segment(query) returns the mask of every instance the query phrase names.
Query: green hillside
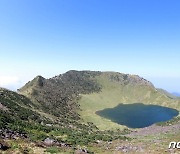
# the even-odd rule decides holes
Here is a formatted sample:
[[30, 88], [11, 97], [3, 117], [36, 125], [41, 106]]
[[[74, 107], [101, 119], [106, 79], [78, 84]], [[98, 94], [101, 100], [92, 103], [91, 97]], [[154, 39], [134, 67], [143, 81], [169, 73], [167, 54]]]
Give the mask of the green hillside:
[[76, 71], [70, 71], [66, 73], [49, 79], [46, 79], [40, 76], [37, 76], [36, 78], [29, 82], [23, 87], [19, 89], [19, 93], [24, 95], [31, 99], [38, 108], [40, 110], [41, 110], [46, 113], [52, 114], [52, 115], [60, 117], [62, 119], [67, 119], [78, 120], [79, 118], [79, 114], [78, 116], [77, 111], [79, 108], [77, 102], [79, 98], [79, 94], [87, 94], [95, 92], [99, 92], [101, 88], [95, 81], [94, 77], [99, 75], [101, 73], [99, 72], [94, 72], [84, 71], [80, 72]]
[[[80, 146], [87, 145], [91, 143], [96, 143], [97, 140], [110, 141], [115, 139], [119, 139], [123, 140], [128, 139], [121, 135], [125, 133], [123, 132], [116, 133], [118, 132], [99, 131], [96, 126], [91, 123], [86, 124], [82, 124], [81, 121], [77, 120], [75, 115], [73, 119], [69, 113], [58, 117], [58, 112], [56, 117], [53, 111], [51, 115], [49, 112], [47, 112], [38, 106], [27, 97], [6, 89], [0, 87], [0, 154], [2, 149], [8, 145], [7, 148], [8, 149], [7, 153], [13, 153], [11, 152], [20, 153], [25, 153], [28, 147], [30, 153], [38, 153], [33, 151], [38, 147], [44, 147], [40, 150], [46, 151], [49, 147], [56, 146], [61, 147], [62, 145], [66, 147], [65, 151], [72, 151], [77, 149], [76, 146]], [[54, 143], [46, 143], [46, 140], [50, 140]], [[69, 109], [65, 107], [60, 110]], [[32, 143], [35, 146], [31, 147]], [[58, 151], [60, 149], [54, 148]], [[73, 112], [72, 110], [68, 112]]]
[[[142, 141], [147, 145], [154, 137], [146, 139], [143, 137], [140, 138], [128, 136], [133, 130], [117, 124], [111, 121], [101, 117], [96, 114], [96, 111], [102, 110], [106, 108], [112, 108], [121, 103], [134, 103], [155, 104], [180, 110], [180, 101], [171, 97], [162, 90], [156, 89], [150, 82], [143, 78], [136, 75], [132, 75], [113, 72], [80, 71], [75, 71], [73, 70], [48, 79], [38, 76], [18, 90], [18, 93], [6, 89], [0, 88], [0, 146], [3, 147], [6, 141], [9, 145], [9, 153], [16, 152], [22, 153], [27, 152], [27, 147], [29, 152], [30, 153], [61, 152], [68, 152], [70, 153], [86, 151], [100, 153], [104, 152], [111, 153], [116, 149], [115, 145], [118, 144], [134, 143], [139, 145]], [[159, 123], [157, 127], [162, 127], [162, 129], [170, 129], [168, 125], [172, 125], [172, 129], [177, 128], [173, 126], [179, 124], [179, 116], [170, 121], [163, 123]], [[53, 141], [53, 144], [47, 145], [47, 141]], [[162, 141], [163, 136], [159, 133], [159, 137]], [[168, 139], [171, 139], [173, 135], [170, 133]], [[149, 145], [145, 150], [149, 151]], [[112, 143], [112, 147], [108, 146]], [[155, 148], [152, 146], [151, 150]]]
[[112, 72], [105, 72], [98, 76], [96, 77], [97, 83], [101, 85], [102, 87], [101, 92], [97, 93], [87, 94], [89, 95], [85, 94], [79, 95], [82, 97], [79, 101], [81, 111], [79, 112], [82, 118], [86, 121], [93, 122], [97, 127], [101, 129], [105, 129], [124, 128], [124, 126], [121, 126], [114, 123], [95, 114], [96, 111], [105, 109], [106, 108], [112, 108], [116, 106], [121, 103], [127, 104], [128, 103], [136, 103], [140, 102], [146, 104], [155, 104], [168, 107], [174, 108], [180, 110], [180, 102], [171, 98], [164, 93], [163, 93], [158, 90], [148, 81], [138, 76], [134, 75], [130, 75]]
[[[38, 113], [33, 110], [35, 107], [31, 101], [29, 99], [22, 95], [20, 95], [14, 92], [10, 91], [6, 89], [0, 88], [0, 129], [5, 128], [13, 128], [17, 126], [19, 122], [20, 125], [22, 122], [26, 122], [28, 123], [36, 121], [38, 122], [38, 121], [40, 122], [44, 120]], [[20, 126], [19, 127], [20, 129]]]
[[180, 110], [180, 105], [179, 101], [171, 97], [166, 93], [162, 90], [159, 90], [154, 87], [152, 83], [143, 78], [136, 75], [132, 75], [114, 72], [106, 72], [84, 71], [75, 71], [73, 70], [55, 77], [48, 79], [38, 76], [19, 90], [19, 94], [20, 93], [30, 98], [35, 104], [39, 109], [46, 113], [66, 119], [79, 120], [82, 122], [91, 122], [95, 124], [98, 128], [103, 130], [109, 129], [124, 128], [124, 127], [110, 121], [99, 116], [95, 114], [96, 111], [101, 110], [107, 108], [112, 108], [116, 106], [121, 103], [134, 103], [155, 104], [168, 107], [174, 108]]

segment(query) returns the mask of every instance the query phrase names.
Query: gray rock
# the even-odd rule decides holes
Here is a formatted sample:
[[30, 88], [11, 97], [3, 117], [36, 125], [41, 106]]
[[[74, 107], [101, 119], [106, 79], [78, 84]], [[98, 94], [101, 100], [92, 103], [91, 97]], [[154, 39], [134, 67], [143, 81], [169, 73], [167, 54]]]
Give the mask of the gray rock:
[[42, 142], [47, 146], [51, 146], [55, 143], [54, 139], [47, 138]]

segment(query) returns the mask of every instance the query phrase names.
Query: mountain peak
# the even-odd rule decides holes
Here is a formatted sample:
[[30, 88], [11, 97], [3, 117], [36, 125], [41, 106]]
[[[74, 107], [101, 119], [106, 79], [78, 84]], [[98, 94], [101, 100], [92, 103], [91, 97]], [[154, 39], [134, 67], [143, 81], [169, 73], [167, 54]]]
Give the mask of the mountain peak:
[[22, 92], [26, 95], [33, 93], [35, 91], [32, 89], [36, 88], [40, 88], [43, 87], [44, 83], [46, 79], [43, 77], [39, 75], [37, 76], [31, 81], [30, 81], [23, 86], [22, 88], [18, 89], [18, 92], [22, 93]]
[[45, 78], [39, 75], [37, 76], [31, 81], [27, 83], [27, 85], [36, 86], [42, 87], [43, 85], [43, 81], [44, 83]]

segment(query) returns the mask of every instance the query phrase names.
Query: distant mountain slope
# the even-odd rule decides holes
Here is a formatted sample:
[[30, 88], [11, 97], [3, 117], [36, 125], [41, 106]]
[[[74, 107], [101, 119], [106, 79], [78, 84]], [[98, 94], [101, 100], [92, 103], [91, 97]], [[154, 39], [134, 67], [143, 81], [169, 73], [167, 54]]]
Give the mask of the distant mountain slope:
[[180, 93], [175, 92], [171, 93], [175, 96], [180, 97]]
[[163, 94], [164, 94], [170, 98], [175, 99], [177, 99], [177, 96], [172, 94], [167, 91], [163, 89], [156, 89], [159, 91]]
[[54, 77], [49, 79], [46, 79], [40, 76], [38, 76], [23, 87], [18, 92], [30, 98], [35, 105], [44, 112], [60, 117], [62, 119], [69, 119], [80, 120], [81, 118], [87, 122], [92, 122], [102, 129], [119, 128], [119, 125], [102, 118], [95, 114], [96, 111], [101, 110], [105, 108], [114, 107], [121, 103], [135, 103], [139, 102], [149, 104], [156, 104], [173, 108], [180, 109], [180, 104], [178, 100], [175, 100], [166, 93], [161, 90], [157, 90], [152, 83], [141, 77], [137, 75], [133, 75], [114, 72], [107, 72], [85, 71], [74, 71], [74, 70]]

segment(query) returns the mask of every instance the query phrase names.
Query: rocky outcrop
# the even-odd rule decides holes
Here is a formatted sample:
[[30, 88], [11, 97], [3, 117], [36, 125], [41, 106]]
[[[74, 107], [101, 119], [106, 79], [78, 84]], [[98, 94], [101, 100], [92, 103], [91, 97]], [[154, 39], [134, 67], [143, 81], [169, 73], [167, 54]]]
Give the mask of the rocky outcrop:
[[63, 142], [60, 142], [54, 139], [50, 138], [47, 138], [43, 140], [44, 141], [38, 142], [36, 144], [37, 146], [42, 147], [44, 148], [53, 146], [66, 147], [71, 147], [71, 145]]

